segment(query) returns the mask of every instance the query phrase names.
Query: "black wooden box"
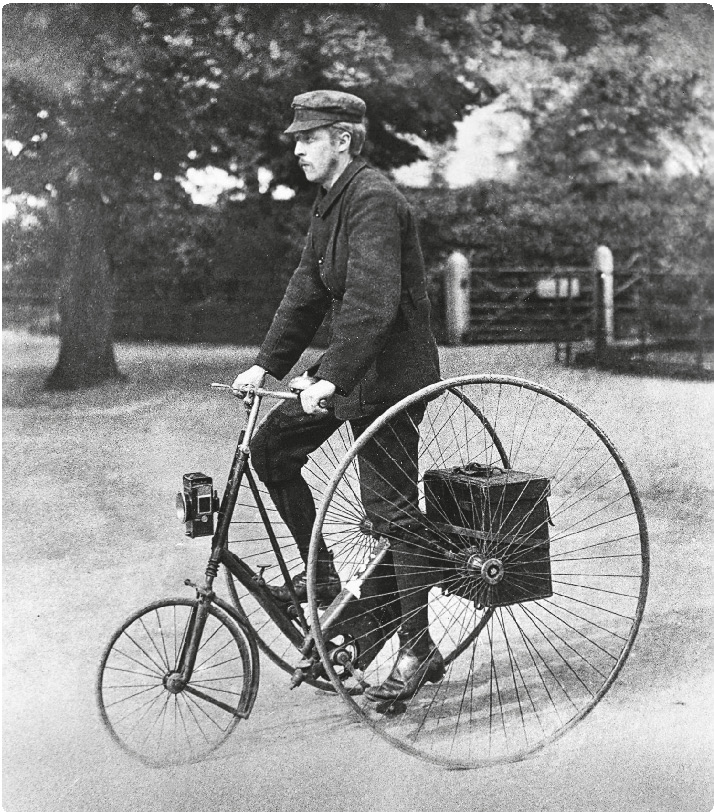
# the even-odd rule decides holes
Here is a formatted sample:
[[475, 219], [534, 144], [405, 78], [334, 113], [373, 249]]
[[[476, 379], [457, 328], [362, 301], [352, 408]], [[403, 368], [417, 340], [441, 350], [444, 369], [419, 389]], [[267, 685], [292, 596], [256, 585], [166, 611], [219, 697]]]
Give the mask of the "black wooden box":
[[[427, 519], [447, 539], [452, 552], [456, 554], [447, 566], [446, 590], [468, 597], [485, 606], [504, 606], [552, 596], [549, 532], [550, 520], [548, 502], [550, 483], [548, 479], [517, 470], [471, 464], [460, 468], [427, 471], [424, 475], [425, 506]], [[480, 575], [473, 567], [473, 562], [479, 560], [495, 562], [496, 582]], [[467, 559], [472, 562], [468, 570], [464, 569]]]

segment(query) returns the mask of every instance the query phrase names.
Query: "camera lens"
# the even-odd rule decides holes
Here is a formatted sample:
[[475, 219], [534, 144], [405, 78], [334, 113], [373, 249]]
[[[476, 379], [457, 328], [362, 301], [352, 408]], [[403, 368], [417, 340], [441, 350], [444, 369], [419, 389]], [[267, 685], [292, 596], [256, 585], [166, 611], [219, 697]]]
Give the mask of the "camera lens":
[[185, 523], [189, 518], [189, 514], [188, 505], [186, 501], [184, 493], [179, 492], [176, 496], [175, 503], [176, 516], [180, 522]]

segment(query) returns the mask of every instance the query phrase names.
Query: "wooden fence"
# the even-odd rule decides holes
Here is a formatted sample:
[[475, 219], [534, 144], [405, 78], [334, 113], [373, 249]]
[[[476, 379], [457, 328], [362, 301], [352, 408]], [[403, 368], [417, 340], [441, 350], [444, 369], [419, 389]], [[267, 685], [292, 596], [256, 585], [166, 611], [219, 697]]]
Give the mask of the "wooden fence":
[[[556, 360], [566, 363], [587, 362], [599, 366], [671, 372], [685, 371], [704, 377], [714, 373], [714, 273], [676, 269], [661, 272], [637, 265], [628, 269], [614, 267], [602, 250], [590, 266], [470, 268], [464, 256], [452, 257], [444, 272], [444, 313], [446, 341], [450, 343], [553, 342]], [[160, 297], [132, 297], [121, 291], [115, 303], [115, 338], [128, 340], [147, 339], [168, 341], [242, 344], [260, 342], [277, 304], [276, 296], [249, 302], [179, 302]], [[20, 281], [8, 274], [3, 279], [3, 327], [22, 327], [41, 332], [57, 332], [57, 288], [42, 279]]]

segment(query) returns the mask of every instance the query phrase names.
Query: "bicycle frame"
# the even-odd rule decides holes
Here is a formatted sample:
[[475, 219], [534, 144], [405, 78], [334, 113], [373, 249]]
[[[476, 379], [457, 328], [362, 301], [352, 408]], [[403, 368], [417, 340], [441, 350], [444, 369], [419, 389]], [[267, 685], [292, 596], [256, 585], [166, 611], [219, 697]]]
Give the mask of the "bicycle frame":
[[[271, 397], [283, 400], [298, 399], [299, 394], [247, 387], [244, 396], [247, 418], [245, 427], [240, 433], [223, 497], [219, 506], [216, 530], [212, 539], [212, 550], [206, 570], [205, 582], [201, 586], [185, 581], [197, 590], [199, 601], [189, 626], [180, 656], [180, 680], [186, 683], [190, 680], [207, 615], [206, 603], [216, 599], [212, 587], [221, 563], [248, 590], [278, 628], [296, 648], [304, 658], [293, 674], [292, 688], [301, 684], [319, 660], [303, 607], [297, 598], [287, 566], [255, 479], [249, 467], [250, 447], [263, 397]], [[291, 598], [295, 616], [302, 630], [301, 634], [285, 611], [286, 605], [275, 600], [260, 576], [237, 555], [228, 549], [228, 535], [239, 492], [245, 477], [257, 506]], [[323, 633], [339, 619], [349, 603], [359, 595], [359, 586], [353, 582], [343, 589], [325, 610], [320, 623]], [[390, 542], [384, 537], [376, 547], [373, 555], [357, 579], [360, 583], [372, 574], [389, 550]], [[232, 388], [222, 384], [212, 384], [218, 388]], [[350, 664], [343, 660], [341, 664], [349, 669]]]

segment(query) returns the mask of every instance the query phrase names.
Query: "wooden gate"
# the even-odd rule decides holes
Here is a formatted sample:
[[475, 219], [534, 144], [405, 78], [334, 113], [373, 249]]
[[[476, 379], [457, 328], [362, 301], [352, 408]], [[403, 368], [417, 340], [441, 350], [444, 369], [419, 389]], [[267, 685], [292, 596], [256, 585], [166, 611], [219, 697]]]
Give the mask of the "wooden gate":
[[576, 341], [585, 339], [591, 331], [593, 302], [593, 278], [591, 269], [587, 267], [560, 266], [548, 268], [517, 267], [477, 268], [471, 272], [470, 310], [470, 325], [463, 339], [472, 343], [491, 342]]

